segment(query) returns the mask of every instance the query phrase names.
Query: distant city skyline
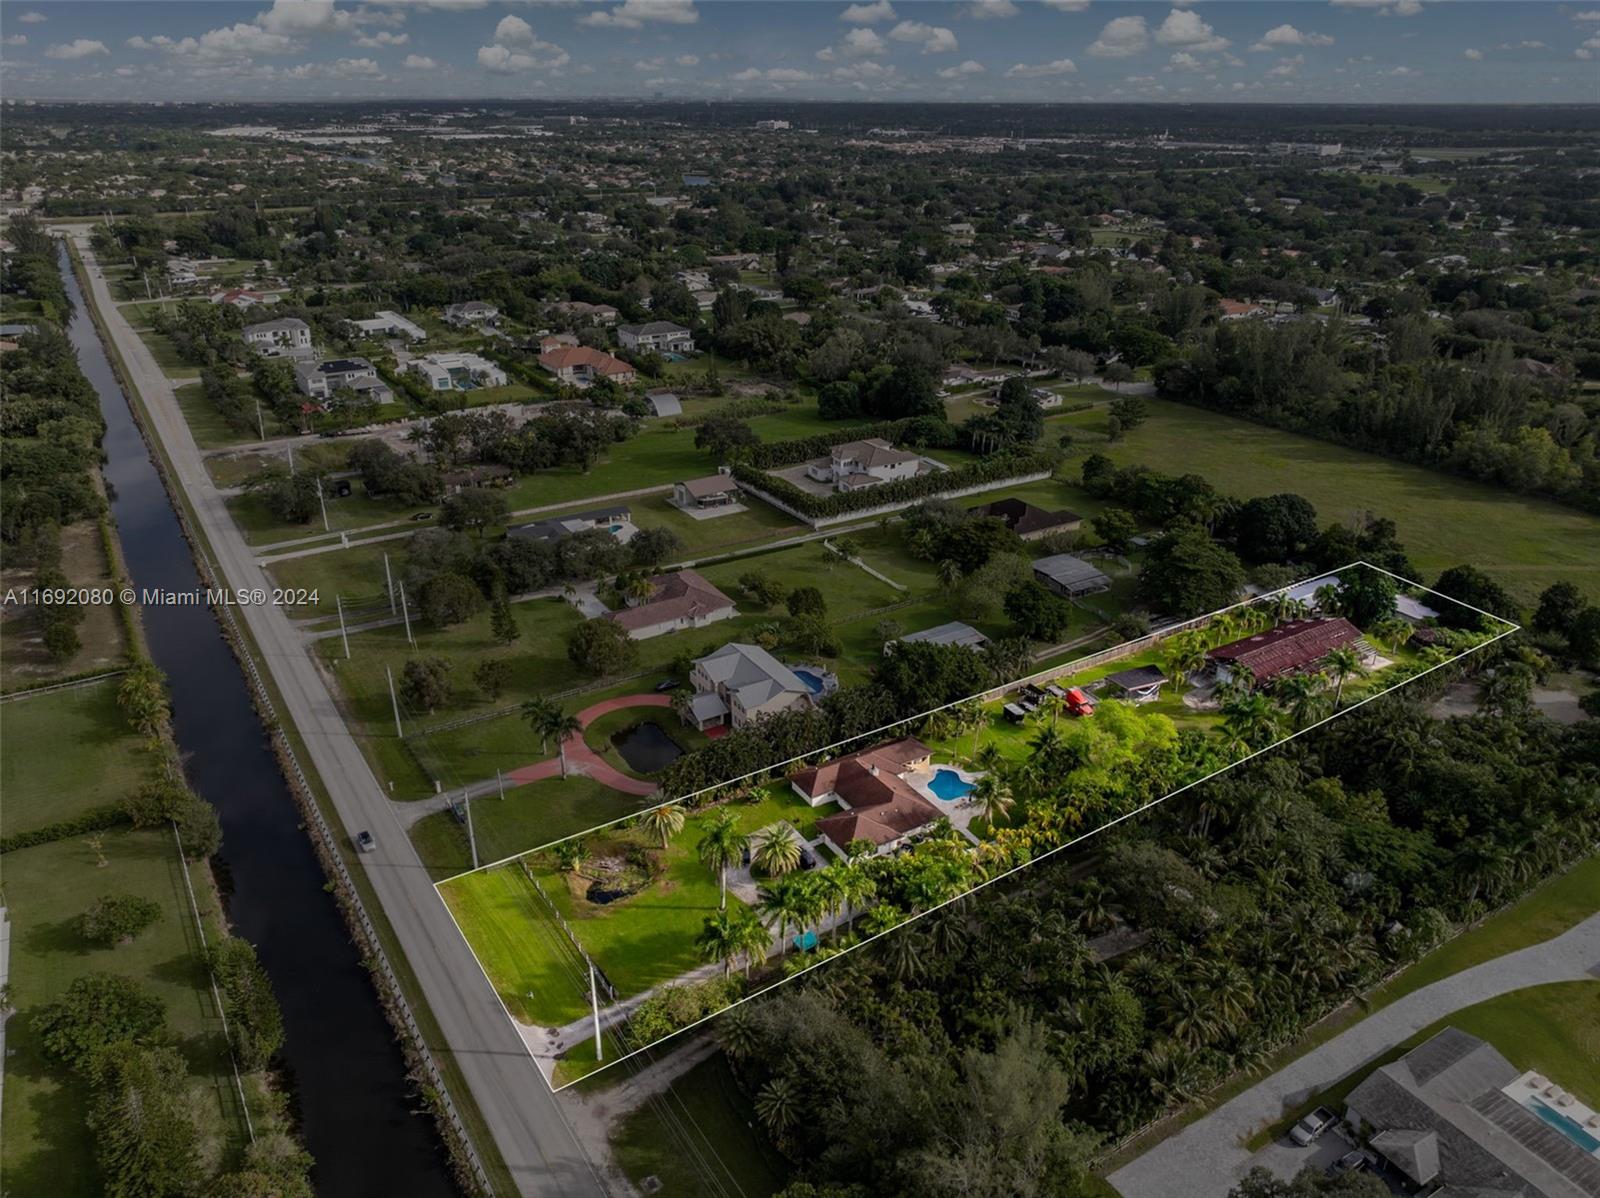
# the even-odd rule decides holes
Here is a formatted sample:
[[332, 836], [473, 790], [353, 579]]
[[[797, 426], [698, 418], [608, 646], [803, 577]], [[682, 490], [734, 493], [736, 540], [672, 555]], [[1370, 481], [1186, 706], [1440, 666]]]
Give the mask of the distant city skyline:
[[1600, 3], [1266, 0], [1225, 3], [1124, 3], [1101, 0], [966, 0], [942, 2], [787, 0], [537, 0], [509, 4], [495, 0], [276, 0], [272, 2], [133, 0], [39, 3], [9, 0], [0, 6], [0, 92], [8, 99], [124, 101], [595, 98], [602, 97], [1013, 102], [1596, 103], [1600, 98]]

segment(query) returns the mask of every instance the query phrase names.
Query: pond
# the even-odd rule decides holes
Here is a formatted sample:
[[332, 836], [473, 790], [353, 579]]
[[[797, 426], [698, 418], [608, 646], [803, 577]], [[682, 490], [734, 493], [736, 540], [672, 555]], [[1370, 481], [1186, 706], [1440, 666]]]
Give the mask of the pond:
[[660, 771], [683, 755], [684, 749], [654, 720], [642, 722], [611, 735], [611, 742], [630, 768], [641, 774], [650, 774]]

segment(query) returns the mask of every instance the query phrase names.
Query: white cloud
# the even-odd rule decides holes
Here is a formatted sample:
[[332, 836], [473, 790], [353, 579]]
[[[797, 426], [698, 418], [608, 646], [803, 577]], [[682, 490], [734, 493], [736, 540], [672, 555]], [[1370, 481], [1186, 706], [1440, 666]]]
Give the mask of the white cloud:
[[1580, 22], [1600, 22], [1600, 9], [1589, 10], [1581, 11], [1572, 15], [1572, 20]]
[[762, 69], [751, 67], [732, 75], [733, 80], [744, 82], [765, 81], [783, 83], [805, 82], [813, 80], [817, 77], [810, 72], [799, 69], [785, 67]]
[[1589, 38], [1582, 44], [1583, 48], [1592, 49], [1600, 49], [1600, 34]]
[[61, 60], [77, 60], [95, 55], [110, 53], [104, 43], [98, 40], [79, 38], [69, 43], [53, 45], [44, 51], [45, 57]]
[[1574, 51], [1574, 56], [1579, 59], [1587, 61], [1593, 59], [1593, 51], [1584, 47], [1580, 47]]
[[45, 23], [48, 19], [43, 13], [36, 11], [28, 11], [18, 16], [16, 19], [19, 23], [30, 24]]
[[831, 77], [842, 80], [857, 81], [882, 81], [893, 77], [897, 72], [895, 66], [883, 64], [869, 59], [863, 60], [834, 68], [830, 73]]
[[1405, 65], [1401, 65], [1388, 70], [1385, 74], [1392, 77], [1416, 77], [1421, 76], [1422, 72]]
[[858, 24], [871, 24], [896, 20], [896, 14], [889, 0], [874, 0], [869, 3], [853, 3], [843, 10], [839, 19], [846, 22]]
[[693, 67], [699, 65], [700, 61], [699, 55], [691, 54], [683, 54], [674, 58], [675, 65], [682, 67]]
[[609, 10], [594, 11], [578, 19], [580, 24], [592, 26], [637, 29], [648, 23], [683, 25], [698, 23], [699, 15], [693, 0], [625, 0], [624, 3]]
[[1463, 51], [1463, 57], [1472, 61], [1481, 61], [1485, 56], [1481, 50], [1469, 48]]
[[402, 64], [406, 68], [412, 70], [430, 71], [436, 69], [439, 64], [431, 56], [412, 54], [407, 55]]
[[480, 47], [477, 53], [478, 64], [493, 73], [503, 74], [559, 68], [570, 63], [570, 55], [558, 45], [541, 40], [527, 21], [513, 15], [507, 15], [496, 26], [492, 44]]
[[409, 34], [405, 33], [396, 34], [386, 30], [380, 30], [373, 34], [356, 36], [355, 42], [358, 46], [369, 48], [379, 48], [403, 46], [409, 42]]
[[240, 23], [231, 26], [208, 31], [197, 38], [191, 36], [176, 40], [163, 34], [148, 38], [137, 36], [127, 39], [126, 46], [142, 50], [159, 50], [171, 55], [215, 62], [224, 60], [247, 59], [257, 55], [273, 56], [296, 52], [303, 48], [295, 39], [284, 34], [269, 31], [256, 24]]
[[949, 79], [958, 79], [985, 73], [986, 68], [979, 61], [968, 59], [959, 64], [939, 70], [937, 74], [942, 78]]
[[1193, 54], [1187, 51], [1177, 51], [1170, 56], [1169, 63], [1171, 68], [1187, 70], [1197, 70], [1206, 69], [1212, 64], [1208, 62], [1203, 62]]
[[1006, 71], [1006, 76], [1012, 78], [1035, 78], [1064, 75], [1075, 73], [1077, 69], [1074, 62], [1069, 58], [1063, 58], [1038, 64], [1015, 64]]
[[1094, 57], [1115, 58], [1128, 57], [1145, 51], [1148, 44], [1148, 32], [1144, 16], [1122, 16], [1109, 21], [1102, 30], [1098, 39], [1090, 45], [1088, 52]]
[[1045, 6], [1059, 11], [1072, 12], [1078, 12], [1085, 11], [1089, 6], [1089, 0], [1043, 0]]
[[308, 63], [286, 69], [283, 73], [284, 77], [297, 80], [310, 79], [369, 79], [381, 76], [380, 67], [372, 58], [342, 58], [329, 62]]
[[1183, 47], [1198, 52], [1212, 52], [1227, 48], [1231, 43], [1228, 39], [1217, 35], [1213, 27], [1201, 19], [1198, 13], [1182, 9], [1173, 9], [1155, 33], [1156, 40], [1161, 44]]
[[998, 19], [1008, 19], [1016, 16], [1020, 11], [1013, 0], [971, 0], [964, 11], [965, 15], [975, 20]]
[[1522, 49], [1537, 50], [1546, 49], [1546, 43], [1539, 40], [1523, 40], [1519, 42], [1508, 42], [1500, 44], [1497, 48], [1506, 51]]
[[1394, 16], [1407, 17], [1416, 15], [1423, 10], [1420, 0], [1330, 0], [1335, 7], [1343, 7], [1375, 10], [1380, 16]]
[[1253, 51], [1267, 51], [1290, 46], [1300, 46], [1323, 47], [1334, 44], [1334, 38], [1328, 35], [1312, 32], [1304, 32], [1289, 24], [1282, 24], [1266, 32], [1259, 41], [1249, 48]]
[[889, 32], [889, 37], [894, 40], [920, 44], [923, 53], [942, 53], [953, 52], [958, 49], [958, 42], [955, 35], [949, 28], [932, 26], [922, 22], [912, 21], [902, 21]]
[[18, 34], [0, 37], [0, 46], [23, 46], [27, 44], [27, 39], [26, 35]]
[[274, 0], [272, 8], [257, 15], [255, 23], [269, 32], [289, 35], [305, 33], [338, 31], [349, 28], [352, 14], [335, 8], [333, 0]]
[[1267, 77], [1289, 77], [1297, 74], [1299, 67], [1304, 64], [1304, 54], [1280, 58], [1277, 64], [1266, 72]]
[[816, 57], [823, 61], [834, 61], [840, 58], [852, 59], [875, 56], [884, 53], [887, 47], [880, 35], [870, 28], [860, 27], [848, 31], [837, 47], [827, 47], [817, 52]]

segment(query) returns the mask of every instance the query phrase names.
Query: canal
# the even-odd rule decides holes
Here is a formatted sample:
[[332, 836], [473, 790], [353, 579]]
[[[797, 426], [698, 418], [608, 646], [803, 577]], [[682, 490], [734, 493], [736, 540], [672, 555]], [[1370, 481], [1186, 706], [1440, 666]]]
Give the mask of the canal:
[[[224, 835], [217, 870], [234, 933], [255, 945], [282, 1008], [285, 1032], [282, 1056], [304, 1145], [316, 1160], [316, 1190], [329, 1198], [402, 1195], [429, 1198], [457, 1194], [430, 1117], [411, 1093], [402, 1055], [339, 912], [254, 708], [246, 681], [210, 610], [196, 606], [152, 606], [141, 613], [151, 655], [169, 682], [176, 738], [190, 785], [217, 809]], [[127, 569], [136, 588], [186, 591], [202, 586], [191, 549], [91, 320], [64, 247], [59, 262], [74, 312], [68, 332], [106, 420], [104, 475]]]

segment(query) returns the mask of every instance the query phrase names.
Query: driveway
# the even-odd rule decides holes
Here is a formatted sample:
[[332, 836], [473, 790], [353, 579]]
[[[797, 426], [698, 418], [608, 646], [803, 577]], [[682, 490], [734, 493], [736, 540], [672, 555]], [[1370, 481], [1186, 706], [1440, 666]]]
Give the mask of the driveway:
[[1557, 937], [1469, 968], [1398, 999], [1175, 1134], [1110, 1176], [1108, 1181], [1126, 1198], [1223, 1198], [1252, 1165], [1252, 1154], [1242, 1146], [1244, 1140], [1294, 1107], [1373, 1060], [1418, 1031], [1464, 1007], [1525, 987], [1600, 976], [1600, 916], [1598, 912]]

